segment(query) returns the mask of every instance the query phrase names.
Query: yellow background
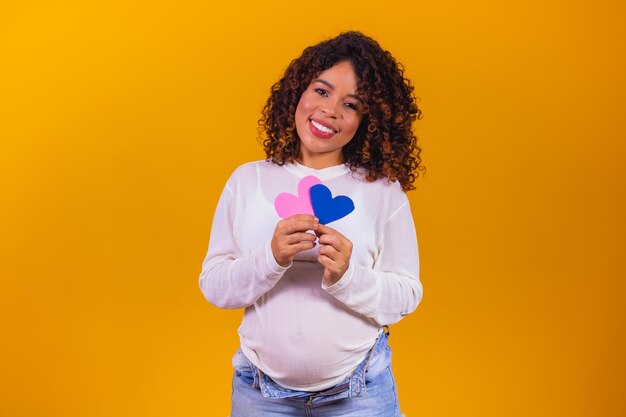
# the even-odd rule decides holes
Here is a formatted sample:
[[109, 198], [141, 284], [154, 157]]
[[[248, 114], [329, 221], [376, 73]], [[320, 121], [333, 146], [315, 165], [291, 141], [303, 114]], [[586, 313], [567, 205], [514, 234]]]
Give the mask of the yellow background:
[[416, 126], [428, 171], [409, 195], [419, 238], [425, 296], [417, 312], [391, 328], [394, 364], [403, 411], [409, 416], [591, 416], [626, 416], [625, 315], [626, 152], [625, 5], [618, 1], [466, 1], [455, 0], [404, 2], [236, 2], [115, 0], [111, 1], [0, 1], [0, 416], [125, 417], [227, 416], [230, 397], [230, 358], [236, 347], [241, 311], [223, 311], [208, 305], [199, 291], [197, 279], [208, 242], [212, 213], [226, 178], [238, 164], [264, 157], [256, 141], [256, 122], [272, 84], [304, 47], [351, 28], [370, 34], [406, 65], [406, 75], [414, 82], [425, 116]]

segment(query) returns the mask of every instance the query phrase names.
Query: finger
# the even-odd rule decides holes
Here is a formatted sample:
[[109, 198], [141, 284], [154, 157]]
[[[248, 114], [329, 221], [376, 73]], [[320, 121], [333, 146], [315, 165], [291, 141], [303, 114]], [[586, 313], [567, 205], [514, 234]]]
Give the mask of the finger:
[[318, 224], [312, 219], [307, 220], [290, 218], [284, 220], [279, 223], [279, 227], [282, 234], [287, 235], [300, 232], [304, 232], [308, 230], [317, 230]]
[[327, 257], [334, 261], [335, 261], [341, 257], [341, 254], [333, 247], [329, 245], [321, 245], [318, 250], [319, 255], [322, 255]]
[[328, 245], [332, 245], [336, 244], [339, 240], [338, 236], [337, 236], [333, 234], [323, 234], [319, 236], [319, 240], [320, 244]]
[[319, 243], [322, 245], [326, 245], [331, 246], [338, 251], [342, 252], [347, 251], [351, 244], [349, 240], [339, 235], [329, 234], [325, 234], [319, 237]]
[[318, 229], [317, 227], [316, 233], [319, 235], [329, 234], [333, 235], [337, 235], [343, 238], [345, 238], [342, 234], [337, 231], [337, 230], [322, 224], [319, 224]]
[[321, 255], [318, 257], [318, 261], [324, 268], [324, 280], [332, 279], [333, 283], [343, 276], [347, 270], [348, 264], [339, 263], [334, 261], [325, 255]]
[[[320, 244], [326, 244], [334, 246], [338, 250], [344, 250], [351, 247], [352, 244], [350, 240], [336, 230], [325, 226], [321, 225], [314, 232], [318, 235]], [[320, 230], [322, 231], [320, 234]]]
[[302, 220], [310, 220], [317, 219], [317, 217], [311, 214], [296, 214], [285, 218], [285, 220], [289, 219]]
[[332, 259], [325, 255], [322, 255], [318, 256], [318, 262], [325, 268], [329, 270], [333, 273], [335, 273], [337, 269], [338, 269], [336, 264]]
[[295, 244], [291, 245], [288, 247], [291, 254], [292, 255], [308, 250], [309, 250], [315, 247], [315, 242], [302, 242]]
[[275, 258], [279, 259], [287, 259], [291, 260], [295, 254], [311, 249], [315, 247], [315, 242], [310, 241], [308, 242], [299, 242], [294, 244], [281, 246], [278, 252], [275, 257]]
[[319, 222], [319, 219], [313, 215], [309, 214], [297, 214], [292, 216], [291, 216], [284, 219], [282, 220], [289, 221], [302, 221], [315, 222]]
[[315, 234], [311, 233], [310, 233], [298, 232], [300, 233], [295, 233], [285, 236], [285, 242], [288, 244], [295, 244], [301, 242], [313, 242], [318, 239], [317, 238]]

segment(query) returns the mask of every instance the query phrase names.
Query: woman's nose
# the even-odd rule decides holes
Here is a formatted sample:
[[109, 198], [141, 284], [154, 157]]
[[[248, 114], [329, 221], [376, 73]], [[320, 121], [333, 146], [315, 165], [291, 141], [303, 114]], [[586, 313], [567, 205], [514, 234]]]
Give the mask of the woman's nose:
[[331, 100], [327, 100], [322, 106], [322, 112], [328, 116], [329, 117], [331, 117], [336, 118], [338, 114], [338, 109], [339, 103]]

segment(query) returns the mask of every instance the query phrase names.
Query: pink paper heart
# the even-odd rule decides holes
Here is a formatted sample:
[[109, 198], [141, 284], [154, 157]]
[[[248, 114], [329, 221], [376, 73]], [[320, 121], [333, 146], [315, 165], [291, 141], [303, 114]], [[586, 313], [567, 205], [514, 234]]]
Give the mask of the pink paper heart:
[[296, 196], [285, 192], [278, 195], [274, 202], [277, 213], [282, 218], [286, 218], [296, 214], [314, 214], [309, 193], [311, 187], [317, 184], [321, 184], [321, 182], [316, 176], [306, 176], [299, 181], [298, 186], [298, 195]]

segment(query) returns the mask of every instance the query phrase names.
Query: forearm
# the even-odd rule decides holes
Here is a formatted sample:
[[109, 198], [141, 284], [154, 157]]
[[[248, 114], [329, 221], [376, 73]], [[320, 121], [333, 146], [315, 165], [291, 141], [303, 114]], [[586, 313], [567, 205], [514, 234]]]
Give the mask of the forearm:
[[395, 323], [416, 309], [422, 297], [422, 286], [416, 274], [404, 274], [378, 271], [365, 267], [351, 265], [341, 279], [331, 286], [322, 286], [328, 293], [356, 312], [372, 319], [381, 325], [387, 325]]
[[280, 279], [288, 267], [282, 267], [276, 263], [268, 244], [260, 248], [248, 256], [243, 256], [235, 258], [227, 254], [213, 254], [209, 251], [201, 272], [199, 282], [201, 290], [207, 300], [217, 307], [233, 309], [246, 307], [252, 304], [260, 297], [272, 288]]

